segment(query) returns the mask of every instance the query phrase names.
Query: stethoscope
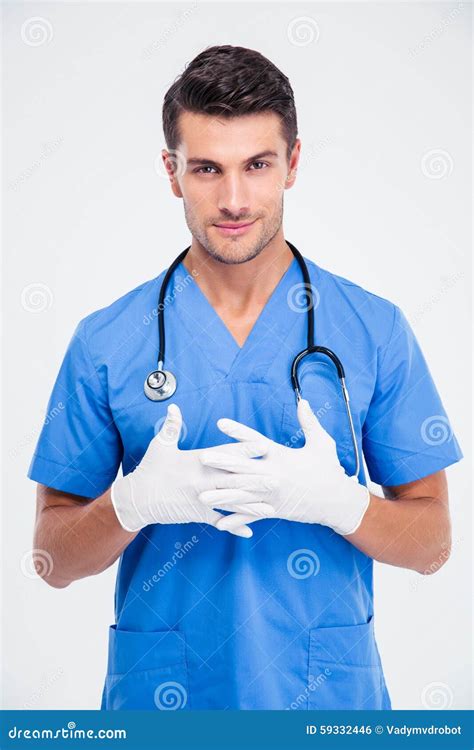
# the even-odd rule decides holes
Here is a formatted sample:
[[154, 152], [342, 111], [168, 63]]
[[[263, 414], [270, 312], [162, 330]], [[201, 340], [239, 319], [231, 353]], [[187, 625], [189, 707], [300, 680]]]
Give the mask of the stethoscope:
[[[340, 383], [350, 429], [356, 468], [353, 476], [357, 478], [360, 468], [360, 458], [350, 405], [349, 393], [345, 381], [345, 373], [341, 361], [333, 351], [326, 347], [314, 345], [314, 302], [312, 286], [308, 269], [303, 257], [294, 245], [286, 240], [300, 267], [303, 276], [305, 289], [308, 301], [307, 312], [307, 347], [296, 355], [291, 366], [291, 382], [298, 403], [302, 397], [298, 374], [298, 368], [304, 358], [310, 354], [317, 353], [324, 355], [330, 359], [335, 366]], [[168, 399], [175, 393], [177, 386], [176, 378], [171, 372], [164, 369], [165, 343], [164, 310], [164, 301], [169, 280], [177, 266], [182, 262], [190, 248], [189, 246], [176, 258], [167, 270], [160, 289], [157, 312], [159, 339], [159, 347], [157, 369], [151, 372], [145, 380], [144, 389], [145, 394], [151, 401], [163, 401]]]

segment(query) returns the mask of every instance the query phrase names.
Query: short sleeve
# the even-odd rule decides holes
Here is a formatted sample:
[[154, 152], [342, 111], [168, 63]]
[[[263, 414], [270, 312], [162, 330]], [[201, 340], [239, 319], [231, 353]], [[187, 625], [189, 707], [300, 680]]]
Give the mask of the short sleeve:
[[413, 331], [402, 311], [394, 305], [394, 323], [389, 341], [380, 354], [375, 388], [363, 427], [363, 451], [371, 480], [381, 485], [390, 486], [411, 482], [440, 470], [460, 460], [463, 456], [422, 352]]
[[92, 361], [86, 337], [86, 318], [78, 324], [70, 341], [50, 396], [44, 421], [27, 474], [30, 479], [58, 490], [93, 498], [100, 496], [110, 485], [116, 476], [123, 454], [123, 446], [108, 403], [106, 383]]

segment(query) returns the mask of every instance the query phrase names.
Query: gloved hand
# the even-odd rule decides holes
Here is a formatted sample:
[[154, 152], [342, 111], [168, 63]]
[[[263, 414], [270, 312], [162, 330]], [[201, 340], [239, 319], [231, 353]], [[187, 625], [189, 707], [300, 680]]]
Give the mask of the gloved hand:
[[[217, 446], [201, 456], [201, 461], [208, 466], [231, 472], [227, 479], [229, 488], [239, 475], [253, 475], [268, 478], [267, 502], [276, 508], [271, 516], [288, 520], [326, 525], [342, 535], [354, 533], [360, 524], [370, 502], [370, 494], [366, 487], [358, 482], [357, 478], [347, 476], [338, 459], [335, 441], [322, 427], [306, 399], [298, 402], [297, 410], [298, 420], [305, 436], [305, 445], [301, 448], [290, 448], [275, 442], [249, 427], [230, 419], [219, 419], [217, 425], [222, 432], [248, 445], [263, 441], [267, 449], [264, 456], [258, 460], [225, 455]], [[231, 488], [201, 491], [198, 498], [209, 507], [230, 510], [236, 508]], [[256, 519], [241, 513], [235, 513], [221, 519], [217, 524], [217, 528], [230, 530]], [[252, 493], [246, 499], [251, 502]]]
[[[126, 531], [136, 531], [149, 524], [167, 524], [197, 522], [215, 525], [223, 516], [198, 500], [198, 494], [206, 490], [220, 488], [224, 472], [205, 466], [199, 459], [215, 448], [180, 451], [178, 444], [182, 423], [182, 417], [179, 407], [170, 403], [165, 421], [160, 431], [151, 441], [139, 465], [124, 477], [118, 477], [113, 483], [111, 489], [111, 500], [120, 524]], [[235, 503], [235, 509], [252, 518], [274, 511], [272, 507], [259, 496], [259, 486], [265, 483], [257, 478], [252, 485], [254, 492], [249, 501], [244, 491], [242, 495], [241, 488], [247, 487], [247, 477], [238, 477], [233, 485], [232, 498]], [[265, 449], [261, 440], [251, 441], [244, 443], [233, 443], [217, 446], [221, 455], [234, 460], [264, 455]], [[230, 531], [238, 536], [251, 537], [253, 532], [245, 525], [239, 523], [234, 525]]]

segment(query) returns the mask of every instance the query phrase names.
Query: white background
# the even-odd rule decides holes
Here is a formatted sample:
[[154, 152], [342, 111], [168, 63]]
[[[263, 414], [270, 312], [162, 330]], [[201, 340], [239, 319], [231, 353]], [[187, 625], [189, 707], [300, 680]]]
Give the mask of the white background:
[[[160, 115], [164, 92], [189, 61], [208, 45], [231, 44], [257, 49], [282, 69], [294, 86], [303, 151], [297, 183], [285, 195], [285, 234], [309, 259], [399, 304], [413, 325], [466, 458], [449, 469], [454, 545], [450, 562], [432, 577], [376, 563], [375, 597], [377, 637], [394, 708], [469, 708], [471, 483], [470, 478], [470, 216], [469, 193], [470, 165], [469, 3], [264, 3], [260, 4], [55, 3], [4, 3], [4, 285], [6, 331], [4, 341], [5, 449], [3, 459], [3, 606], [4, 708], [98, 708], [106, 664], [107, 627], [112, 622], [115, 568], [57, 591], [27, 573], [34, 524], [35, 484], [25, 477], [53, 383], [77, 321], [157, 274], [190, 242], [181, 202], [173, 197], [166, 180], [155, 171], [154, 162], [164, 144]], [[34, 17], [41, 17], [44, 36], [35, 34]]]

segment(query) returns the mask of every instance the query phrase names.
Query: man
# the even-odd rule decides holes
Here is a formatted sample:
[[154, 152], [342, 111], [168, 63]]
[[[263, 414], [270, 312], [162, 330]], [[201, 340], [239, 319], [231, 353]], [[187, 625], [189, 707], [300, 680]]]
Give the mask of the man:
[[[384, 498], [368, 492], [365, 468], [359, 470], [336, 370], [331, 361], [317, 353], [307, 357], [298, 374], [303, 397], [296, 404], [290, 374], [293, 357], [306, 347], [309, 290], [292, 247], [283, 237], [283, 193], [294, 184], [300, 152], [293, 92], [287, 78], [258, 52], [228, 45], [210, 48], [198, 55], [166, 94], [162, 117], [167, 148], [162, 153], [174, 196], [181, 198], [192, 241], [188, 252], [171, 274], [162, 311], [166, 320], [166, 369], [177, 378], [177, 390], [170, 400], [149, 400], [142, 383], [156, 364], [159, 341], [156, 320], [163, 273], [80, 321], [67, 351], [48, 405], [63, 401], [64, 408], [44, 426], [28, 475], [39, 483], [35, 548], [49, 551], [54, 563], [44, 578], [56, 588], [104, 570], [120, 556], [116, 593], [116, 622], [110, 629], [108, 668], [102, 698], [103, 709], [383, 709], [391, 707], [374, 634], [372, 559], [424, 573], [450, 546], [450, 525], [445, 468], [462, 456], [415, 336], [398, 306], [322, 268], [307, 258], [316, 326], [316, 344], [334, 349], [344, 366], [357, 445], [373, 481], [383, 486]], [[443, 441], [436, 437], [437, 426], [445, 429]]]

